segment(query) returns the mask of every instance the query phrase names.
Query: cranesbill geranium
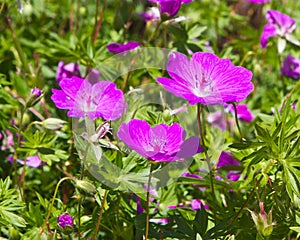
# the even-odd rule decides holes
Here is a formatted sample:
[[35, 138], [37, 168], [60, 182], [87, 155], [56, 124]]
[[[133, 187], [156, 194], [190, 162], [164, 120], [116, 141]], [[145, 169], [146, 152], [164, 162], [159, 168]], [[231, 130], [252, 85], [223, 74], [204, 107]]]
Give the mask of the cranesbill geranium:
[[155, 126], [151, 128], [148, 122], [142, 120], [134, 119], [126, 123], [122, 123], [120, 128], [118, 132], [118, 137], [130, 148], [134, 150], [138, 153], [144, 157], [149, 160], [161, 162], [168, 162], [177, 160], [181, 158], [191, 157], [202, 150], [199, 144], [199, 139], [195, 137], [192, 137], [185, 141], [184, 140], [186, 135], [184, 130], [178, 123], [174, 123], [170, 126], [164, 124], [160, 124]]
[[100, 117], [106, 120], [114, 120], [121, 117], [124, 109], [124, 99], [123, 92], [116, 88], [116, 84], [110, 81], [102, 81], [92, 84], [87, 80], [83, 79], [74, 76], [71, 78], [65, 78], [60, 81], [59, 85], [62, 90], [53, 89], [51, 98], [57, 107], [61, 109], [68, 109], [68, 117], [84, 118], [86, 115], [93, 120]]
[[300, 77], [300, 59], [296, 58], [289, 54], [288, 54], [283, 63], [283, 65], [281, 71], [282, 75], [284, 75], [292, 78], [297, 79]]
[[268, 10], [266, 14], [266, 18], [268, 22], [264, 27], [263, 32], [261, 38], [261, 47], [264, 48], [266, 47], [268, 39], [275, 36], [282, 37], [286, 37], [288, 36], [295, 30], [296, 26], [295, 20], [289, 16], [280, 12], [276, 10]]
[[167, 65], [167, 70], [171, 78], [158, 78], [157, 81], [163, 85], [166, 91], [170, 92], [177, 96], [188, 100], [191, 105], [198, 103], [209, 105], [212, 104], [223, 104], [227, 102], [239, 102], [245, 99], [253, 89], [253, 84], [251, 83], [252, 73], [244, 67], [238, 66], [234, 66], [229, 59], [221, 59], [211, 53], [198, 52], [193, 54], [192, 58], [190, 60], [183, 54], [175, 52], [170, 55]]

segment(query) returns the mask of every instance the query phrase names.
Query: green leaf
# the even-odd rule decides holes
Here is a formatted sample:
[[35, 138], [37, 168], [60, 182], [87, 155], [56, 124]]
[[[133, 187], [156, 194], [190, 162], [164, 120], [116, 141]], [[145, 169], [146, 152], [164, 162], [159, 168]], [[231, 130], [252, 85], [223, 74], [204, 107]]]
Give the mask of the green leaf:
[[195, 232], [196, 233], [198, 233], [202, 236], [200, 237], [204, 237], [205, 234], [207, 229], [208, 223], [208, 214], [206, 212], [204, 207], [202, 206], [201, 205], [201, 209], [198, 210], [196, 214], [195, 218], [193, 222], [193, 228]]

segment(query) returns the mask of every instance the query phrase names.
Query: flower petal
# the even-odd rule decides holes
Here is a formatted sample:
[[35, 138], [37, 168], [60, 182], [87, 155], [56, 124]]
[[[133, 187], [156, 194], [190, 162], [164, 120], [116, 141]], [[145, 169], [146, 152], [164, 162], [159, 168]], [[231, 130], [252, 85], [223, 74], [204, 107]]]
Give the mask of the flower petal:
[[266, 48], [268, 39], [271, 37], [277, 36], [276, 35], [276, 25], [272, 24], [266, 24], [264, 27], [261, 37], [260, 43], [261, 47], [262, 48]]

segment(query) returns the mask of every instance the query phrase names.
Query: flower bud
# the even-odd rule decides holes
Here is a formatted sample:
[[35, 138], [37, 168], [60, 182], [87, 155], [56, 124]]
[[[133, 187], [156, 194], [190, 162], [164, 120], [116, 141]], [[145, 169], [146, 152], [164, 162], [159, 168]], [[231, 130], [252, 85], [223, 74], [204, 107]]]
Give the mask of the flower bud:
[[162, 116], [165, 121], [170, 121], [171, 119], [171, 115], [170, 110], [166, 109], [163, 111], [163, 112]]
[[95, 194], [96, 192], [96, 187], [92, 184], [89, 182], [82, 180], [76, 180], [76, 188], [83, 190], [88, 193], [91, 194]]
[[69, 213], [65, 213], [61, 215], [58, 218], [58, 225], [63, 229], [61, 229], [63, 233], [68, 234], [70, 234], [73, 230], [74, 221], [73, 217], [68, 214]]
[[12, 227], [10, 228], [9, 229], [8, 233], [9, 235], [9, 239], [14, 240], [19, 240], [20, 238], [20, 236], [19, 231]]
[[49, 118], [42, 121], [42, 126], [48, 129], [53, 130], [57, 130], [63, 127], [65, 123], [66, 122], [62, 120], [57, 118]]
[[38, 88], [33, 88], [31, 92], [30, 98], [28, 100], [26, 104], [26, 107], [31, 107], [35, 105], [35, 104], [39, 102], [43, 95], [42, 96], [42, 91]]
[[260, 208], [261, 212], [257, 214], [250, 210], [251, 216], [256, 226], [257, 230], [259, 234], [265, 237], [269, 237], [272, 233], [273, 229], [273, 226], [276, 224], [272, 222], [272, 211], [271, 209], [267, 215], [265, 212], [264, 208], [264, 204], [262, 201], [260, 204]]

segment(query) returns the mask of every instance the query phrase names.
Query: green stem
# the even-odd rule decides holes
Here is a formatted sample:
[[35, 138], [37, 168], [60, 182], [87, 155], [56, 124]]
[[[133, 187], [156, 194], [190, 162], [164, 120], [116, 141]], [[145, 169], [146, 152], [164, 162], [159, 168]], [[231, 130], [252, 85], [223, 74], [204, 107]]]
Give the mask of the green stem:
[[148, 238], [149, 228], [149, 206], [150, 190], [150, 186], [151, 182], [152, 174], [154, 168], [154, 164], [151, 163], [150, 171], [149, 173], [147, 187], [146, 205], [146, 219], [145, 236], [145, 240], [149, 239]]
[[69, 177], [65, 177], [61, 179], [56, 186], [55, 191], [53, 196], [52, 201], [50, 206], [45, 220], [43, 224], [37, 237], [37, 239], [40, 239], [41, 236], [44, 231], [44, 227], [48, 224], [48, 219], [49, 221], [50, 215], [54, 204], [54, 200], [55, 201], [58, 190], [61, 183], [66, 180], [71, 180], [73, 179]]
[[[17, 167], [18, 149], [20, 147], [21, 139], [22, 128], [23, 122], [23, 118], [25, 113], [27, 109], [26, 105], [25, 105], [21, 112], [20, 120], [19, 125], [18, 132], [17, 141], [13, 157], [13, 164], [14, 176], [14, 180], [15, 184], [17, 184], [21, 193], [22, 198], [24, 201], [24, 191], [25, 183], [23, 183], [23, 187], [22, 189], [21, 184], [19, 180], [18, 181]], [[26, 158], [23, 167], [23, 175], [24, 173], [23, 182], [25, 179], [25, 174]]]
[[31, 75], [31, 73], [30, 68], [28, 64], [24, 53], [16, 35], [12, 27], [11, 19], [8, 17], [6, 18], [8, 26], [8, 27], [12, 35], [12, 37], [14, 44], [19, 56], [25, 71], [27, 74]]
[[154, 39], [157, 34], [158, 31], [162, 23], [162, 21], [159, 21], [154, 31], [151, 35], [147, 42], [146, 43], [144, 47], [147, 47], [150, 43], [152, 39]]
[[4, 8], [6, 1], [7, 0], [3, 0], [3, 2], [0, 9], [0, 14], [1, 14]]
[[97, 26], [95, 21], [95, 26], [96, 24], [94, 34], [93, 41], [95, 45], [98, 35], [98, 34], [101, 28], [103, 18], [104, 14], [107, 4], [107, 0], [105, 0], [102, 7], [101, 13], [99, 19], [97, 23]]
[[[254, 187], [251, 191], [245, 202], [243, 204], [233, 219], [231, 223], [232, 226], [236, 221], [243, 210], [245, 208], [252, 197], [256, 189], [256, 183]], [[257, 184], [263, 179], [263, 175], [262, 174], [260, 178], [257, 182]]]
[[[201, 121], [201, 116], [202, 108], [200, 103], [198, 103], [197, 106], [197, 119], [200, 136], [201, 141], [201, 145], [204, 151], [205, 155], [205, 160], [208, 166], [209, 173], [210, 177], [210, 185], [212, 193], [213, 200], [216, 202], [216, 197], [214, 188], [214, 184], [213, 181], [214, 177], [211, 166], [210, 159], [208, 155], [207, 148], [205, 144], [205, 137], [204, 132], [203, 125]], [[204, 121], [204, 118], [203, 119]]]
[[237, 107], [235, 103], [232, 103], [233, 107], [234, 107], [235, 119], [236, 125], [238, 129], [238, 131], [242, 140], [244, 139], [243, 136], [239, 123], [237, 111]]
[[94, 230], [93, 240], [96, 240], [97, 234], [99, 230], [100, 225], [103, 213], [104, 207], [105, 202], [109, 191], [107, 190], [106, 189], [103, 197], [103, 198], [101, 202], [100, 210], [97, 222], [95, 232]]
[[239, 64], [239, 66], [243, 66], [244, 63], [249, 56], [255, 55], [255, 53], [251, 51], [248, 51], [244, 56], [243, 58]]

